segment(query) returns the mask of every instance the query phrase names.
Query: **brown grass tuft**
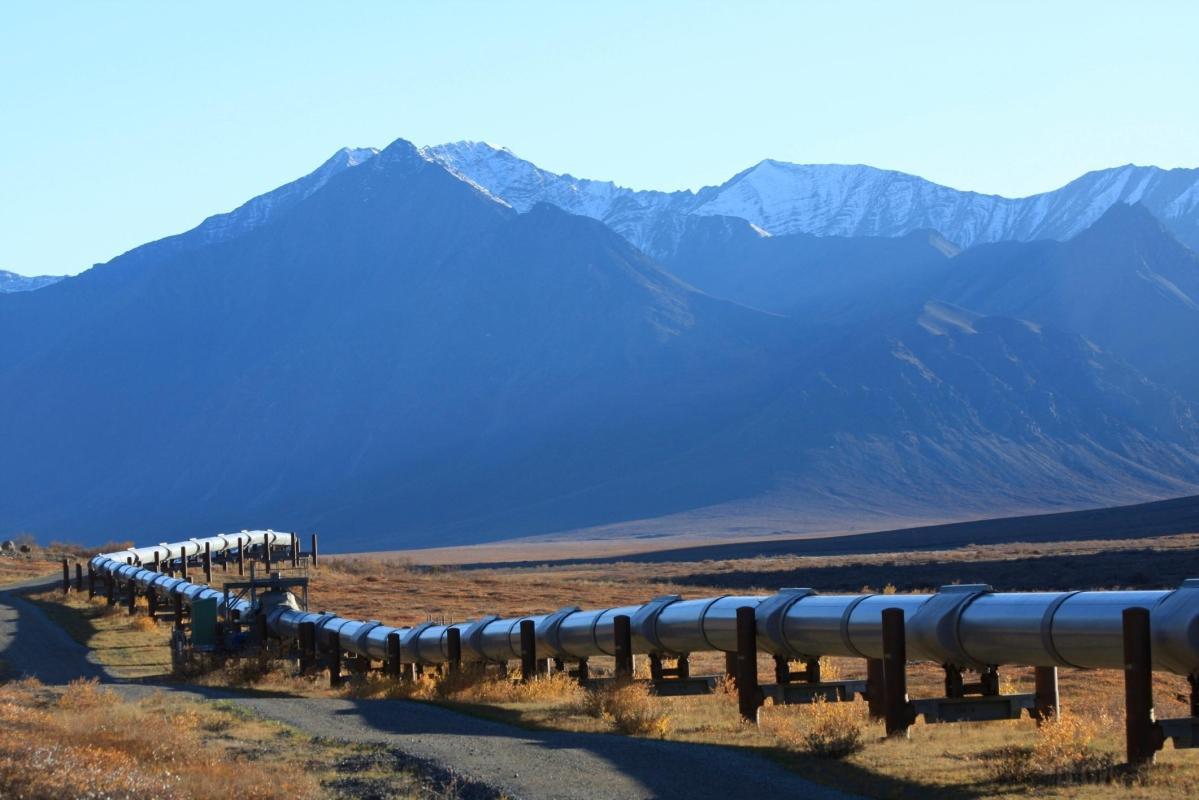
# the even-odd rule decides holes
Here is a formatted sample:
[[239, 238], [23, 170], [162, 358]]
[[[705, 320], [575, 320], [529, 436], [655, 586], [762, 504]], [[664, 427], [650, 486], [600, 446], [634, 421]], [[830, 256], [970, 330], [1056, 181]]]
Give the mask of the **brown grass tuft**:
[[774, 736], [788, 748], [823, 758], [842, 759], [861, 751], [865, 748], [866, 705], [859, 702], [829, 702], [820, 697], [813, 703], [792, 707], [793, 711], [770, 710], [761, 715], [761, 728]]

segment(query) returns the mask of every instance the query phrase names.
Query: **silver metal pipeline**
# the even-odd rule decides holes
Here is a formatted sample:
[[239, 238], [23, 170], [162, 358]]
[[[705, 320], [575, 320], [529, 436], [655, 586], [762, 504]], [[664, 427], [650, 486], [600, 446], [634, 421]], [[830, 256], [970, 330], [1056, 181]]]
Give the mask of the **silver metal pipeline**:
[[[882, 658], [881, 611], [897, 607], [904, 610], [909, 658], [974, 669], [1004, 665], [1123, 668], [1122, 611], [1131, 607], [1150, 609], [1154, 669], [1184, 675], [1199, 673], [1199, 579], [1190, 579], [1174, 590], [999, 593], [984, 585], [948, 586], [933, 594], [821, 594], [809, 589], [785, 589], [773, 595], [727, 596], [687, 600], [670, 594], [643, 604], [596, 610], [567, 607], [550, 614], [501, 619], [493, 616], [451, 625], [427, 623], [408, 628], [302, 611], [282, 602], [267, 611], [267, 626], [281, 638], [297, 638], [301, 623], [312, 621], [322, 642], [335, 630], [344, 651], [374, 659], [386, 658], [388, 635], [398, 634], [402, 662], [432, 665], [448, 661], [447, 630], [459, 629], [464, 661], [500, 662], [520, 658], [520, 621], [527, 619], [535, 623], [537, 656], [571, 660], [614, 654], [614, 618], [623, 614], [631, 619], [633, 652], [675, 655], [706, 651], [736, 651], [736, 608], [755, 607], [759, 646], [768, 652], [797, 659], [827, 656]], [[92, 566], [161, 593], [181, 593], [187, 602], [220, 593], [127, 564], [125, 559], [152, 560], [154, 551], [176, 555], [209, 541], [216, 553], [240, 536], [252, 543], [290, 544], [292, 534], [256, 531], [98, 556]]]
[[[95, 573], [113, 575], [117, 580], [137, 585], [144, 593], [152, 592], [159, 596], [168, 597], [178, 593], [187, 605], [210, 598], [222, 599], [223, 593], [203, 585], [178, 578], [174, 578], [140, 565], [154, 562], [156, 555], [161, 562], [198, 555], [204, 552], [207, 543], [211, 553], [215, 554], [240, 547], [265, 546], [292, 546], [294, 533], [267, 531], [244, 531], [234, 534], [221, 534], [216, 536], [148, 547], [135, 548], [98, 555], [89, 562]], [[247, 617], [253, 610], [250, 601], [242, 599], [231, 603], [231, 610], [237, 610], [240, 616]]]

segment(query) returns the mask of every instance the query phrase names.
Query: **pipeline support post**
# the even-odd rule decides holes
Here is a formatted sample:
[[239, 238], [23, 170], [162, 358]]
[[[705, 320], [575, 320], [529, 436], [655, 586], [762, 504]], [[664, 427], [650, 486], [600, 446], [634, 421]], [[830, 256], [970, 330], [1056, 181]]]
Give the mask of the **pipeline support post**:
[[110, 571], [107, 575], [106, 580], [106, 586], [107, 596], [106, 600], [108, 606], [116, 606], [116, 577], [114, 573]]
[[82, 565], [78, 562], [75, 563], [75, 588], [77, 592], [82, 592], [83, 584]]
[[290, 552], [291, 560], [291, 567], [296, 569], [299, 565], [299, 546], [298, 539], [294, 534], [292, 535]]
[[342, 682], [341, 669], [341, 654], [340, 637], [338, 631], [330, 631], [326, 640], [329, 651], [329, 670], [330, 688], [336, 688], [340, 687]]
[[1059, 691], [1058, 668], [1054, 667], [1036, 667], [1034, 673], [1034, 705], [1032, 711], [1032, 715], [1039, 725], [1050, 718], [1058, 716], [1060, 709], [1060, 696]]
[[1155, 724], [1153, 703], [1150, 613], [1145, 607], [1126, 608], [1122, 613], [1126, 718], [1126, 750], [1128, 763], [1133, 766], [1152, 764], [1163, 742], [1161, 729]]
[[298, 632], [300, 659], [300, 667], [301, 673], [306, 674], [315, 667], [316, 657], [316, 643], [315, 622], [300, 622]]
[[237, 537], [238, 551], [238, 576], [244, 576], [245, 572], [245, 546], [242, 537]]
[[400, 636], [398, 632], [392, 632], [386, 637], [387, 657], [387, 669], [388, 673], [392, 678], [399, 679], [402, 674], [401, 659]]
[[520, 621], [519, 627], [520, 633], [521, 675], [521, 683], [531, 682], [537, 673], [536, 643], [535, 624], [533, 620], [525, 619]]
[[183, 608], [182, 595], [177, 592], [172, 594], [172, 608], [174, 620], [174, 628], [177, 630], [183, 630]]
[[68, 558], [64, 557], [61, 562], [62, 566], [63, 579], [62, 580], [62, 588], [63, 594], [68, 594], [70, 590], [70, 570]]
[[151, 588], [146, 592], [148, 614], [149, 618], [153, 620], [156, 619], [158, 602], [158, 598], [155, 590]]
[[161, 572], [161, 559], [160, 555], [156, 549], [155, 551], [153, 561], [153, 571], [157, 573]]
[[887, 737], [907, 737], [912, 720], [909, 708], [906, 681], [906, 635], [903, 609], [889, 608], [882, 611], [884, 721]]
[[212, 580], [212, 562], [211, 543], [205, 540], [203, 559], [203, 567], [206, 584], [211, 584]]
[[885, 683], [883, 659], [866, 659], [866, 670], [867, 682], [866, 697], [870, 718], [878, 720], [885, 718]]
[[188, 571], [188, 557], [186, 544], [181, 547], [180, 570], [180, 576], [182, 580], [187, 581], [189, 580]]
[[130, 580], [127, 585], [127, 609], [130, 616], [134, 615], [137, 595], [137, 587], [134, 581]]
[[318, 539], [316, 533], [312, 533], [311, 536], [310, 552], [311, 566], [316, 567], [318, 564]]
[[748, 722], [756, 722], [758, 709], [762, 703], [763, 699], [758, 680], [756, 629], [756, 610], [750, 606], [742, 606], [736, 610], [737, 672], [736, 681], [739, 711], [742, 719]]
[[628, 615], [618, 615], [613, 618], [615, 669], [615, 676], [619, 679], [631, 679], [633, 675], [633, 657], [631, 641], [631, 621]]
[[88, 569], [88, 587], [89, 599], [95, 598], [96, 593], [96, 575], [94, 567], [89, 562]]
[[461, 648], [461, 631], [457, 628], [451, 627], [446, 630], [446, 639], [448, 670], [450, 675], [455, 675], [461, 672], [462, 655]]

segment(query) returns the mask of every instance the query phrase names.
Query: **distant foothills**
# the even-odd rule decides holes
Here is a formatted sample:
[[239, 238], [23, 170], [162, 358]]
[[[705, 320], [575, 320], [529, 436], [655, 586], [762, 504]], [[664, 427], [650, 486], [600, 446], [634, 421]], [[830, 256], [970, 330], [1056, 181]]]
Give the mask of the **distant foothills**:
[[1017, 200], [957, 191], [905, 174], [864, 167], [762, 162], [716, 187], [673, 193], [639, 191], [547, 172], [501, 148], [467, 142], [422, 149], [400, 139], [385, 149], [343, 149], [312, 173], [184, 233], [147, 244], [65, 281], [0, 274], [0, 530], [94, 541], [261, 526], [330, 531], [342, 549], [392, 549], [591, 529], [613, 535], [687, 532], [799, 533], [1107, 505], [1199, 492], [1199, 358], [1199, 171], [1130, 166], [1090, 173], [1053, 192]]

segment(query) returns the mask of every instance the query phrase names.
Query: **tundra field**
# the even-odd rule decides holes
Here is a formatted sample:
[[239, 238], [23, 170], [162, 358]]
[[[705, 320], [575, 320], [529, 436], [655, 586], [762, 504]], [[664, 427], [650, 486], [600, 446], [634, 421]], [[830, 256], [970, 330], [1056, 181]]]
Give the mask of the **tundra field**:
[[[764, 708], [758, 727], [740, 722], [734, 694], [724, 685], [712, 696], [657, 698], [637, 685], [615, 691], [586, 692], [561, 675], [520, 686], [507, 680], [425, 677], [411, 685], [372, 675], [331, 691], [324, 677], [297, 677], [289, 663], [246, 661], [201, 675], [170, 676], [169, 615], [156, 624], [147, 617], [142, 599], [135, 616], [82, 596], [51, 591], [33, 598], [117, 678], [137, 680], [167, 676], [172, 680], [305, 695], [404, 698], [442, 704], [461, 711], [527, 727], [637, 735], [750, 749], [764, 754], [814, 780], [864, 795], [909, 798], [1019, 797], [1024, 796], [1163, 798], [1199, 792], [1199, 760], [1194, 752], [1164, 750], [1151, 770], [1123, 772], [1123, 677], [1118, 671], [1061, 670], [1062, 718], [1039, 729], [1031, 720], [914, 726], [908, 741], [885, 740], [881, 724], [868, 719], [863, 702]], [[940, 550], [829, 556], [780, 556], [706, 561], [577, 563], [484, 567], [424, 565], [393, 555], [328, 556], [311, 574], [310, 608], [396, 624], [461, 620], [489, 612], [506, 616], [549, 611], [571, 603], [587, 608], [642, 602], [658, 594], [769, 593], [782, 586], [806, 586], [829, 592], [926, 592], [946, 583], [990, 583], [996, 590], [1170, 588], [1199, 572], [1199, 533], [1149, 538], [968, 546]], [[1155, 686], [1158, 716], [1183, 716], [1186, 680], [1157, 674]], [[914, 698], [941, 696], [943, 675], [935, 664], [912, 664], [909, 691]], [[863, 677], [862, 662], [833, 658], [823, 662], [824, 677]], [[722, 674], [722, 654], [697, 652], [692, 659], [692, 674]], [[1031, 670], [1003, 669], [1004, 691], [1031, 691]], [[340, 796], [331, 778], [318, 776], [294, 796]], [[20, 762], [22, 740], [10, 738], [4, 759]], [[758, 667], [765, 681], [773, 665], [764, 655]], [[612, 665], [593, 658], [592, 671], [601, 674]], [[220, 584], [227, 574], [216, 570], [213, 583]]]

